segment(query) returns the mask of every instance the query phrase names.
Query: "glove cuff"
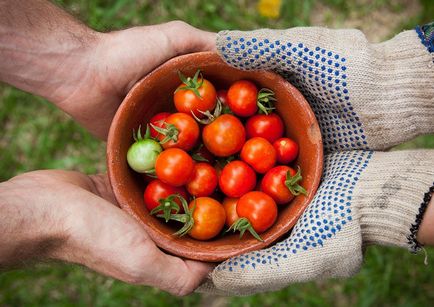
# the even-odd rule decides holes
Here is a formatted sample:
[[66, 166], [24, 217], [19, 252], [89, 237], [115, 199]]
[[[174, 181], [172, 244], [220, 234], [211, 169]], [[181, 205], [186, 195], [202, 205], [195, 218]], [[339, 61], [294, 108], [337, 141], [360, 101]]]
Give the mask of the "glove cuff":
[[386, 153], [380, 152], [375, 152], [369, 165], [361, 176], [360, 181], [354, 191], [355, 204], [359, 209], [362, 238], [364, 244], [369, 245], [375, 244], [405, 247], [414, 253], [421, 247], [416, 239], [417, 232], [425, 210], [431, 198], [431, 194], [434, 190], [433, 186], [434, 176], [434, 151], [420, 150], [418, 151], [403, 151]]
[[431, 23], [416, 27], [416, 32], [417, 32], [422, 43], [423, 44], [425, 45], [429, 52], [433, 54], [433, 63], [434, 61], [434, 22], [431, 22]]
[[380, 44], [371, 44], [367, 54], [361, 62], [366, 64], [366, 68], [359, 66], [358, 70], [368, 74], [363, 78], [359, 78], [353, 88], [353, 93], [360, 98], [354, 107], [364, 125], [366, 136], [368, 140], [369, 148], [377, 149], [385, 149], [413, 138], [419, 135], [433, 132], [434, 108], [434, 66], [432, 54], [428, 52], [415, 31], [411, 30], [400, 33], [390, 40]]

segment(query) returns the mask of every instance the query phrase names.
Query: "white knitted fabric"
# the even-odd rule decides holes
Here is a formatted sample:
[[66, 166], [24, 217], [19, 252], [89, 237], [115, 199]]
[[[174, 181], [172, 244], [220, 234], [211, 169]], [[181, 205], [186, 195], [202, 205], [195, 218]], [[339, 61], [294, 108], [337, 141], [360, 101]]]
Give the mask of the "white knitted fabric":
[[314, 199], [297, 223], [288, 238], [266, 249], [235, 257], [219, 264], [199, 291], [231, 295], [245, 295], [283, 288], [292, 283], [336, 277], [348, 277], [359, 271], [363, 257], [363, 248], [371, 243], [406, 247], [414, 251], [418, 246], [415, 238], [434, 179], [434, 151], [421, 150], [383, 153], [371, 151], [385, 149], [421, 134], [434, 131], [434, 73], [433, 56], [422, 43], [415, 31], [406, 31], [384, 43], [370, 44], [359, 30], [332, 30], [321, 28], [295, 28], [287, 30], [260, 30], [248, 32], [232, 31], [220, 32], [217, 39], [217, 49], [228, 64], [241, 69], [273, 70], [284, 76], [299, 88], [312, 106], [320, 125], [327, 154], [322, 182]]
[[210, 292], [228, 295], [244, 295], [280, 289], [292, 283], [336, 277], [348, 277], [355, 274], [360, 268], [363, 258], [362, 249], [368, 244], [382, 244], [406, 247], [413, 247], [411, 228], [415, 221], [425, 194], [434, 183], [434, 151], [420, 150], [418, 151], [375, 152], [369, 151], [348, 151], [329, 154], [326, 158], [323, 180], [316, 196], [302, 216], [287, 239], [267, 249], [253, 252], [230, 259], [217, 266], [211, 275], [211, 279], [200, 288], [200, 292]]
[[403, 32], [386, 42], [378, 44], [370, 44], [362, 32], [355, 30], [334, 30], [313, 27], [309, 28], [300, 27], [286, 30], [270, 30], [264, 29], [250, 32], [232, 31], [220, 32], [217, 39], [217, 49], [228, 64], [241, 69], [256, 69], [273, 70], [288, 78], [292, 83], [298, 87], [309, 101], [319, 121], [324, 140], [325, 149], [329, 151], [357, 149], [385, 149], [421, 134], [434, 132], [434, 77], [433, 58], [414, 30]]

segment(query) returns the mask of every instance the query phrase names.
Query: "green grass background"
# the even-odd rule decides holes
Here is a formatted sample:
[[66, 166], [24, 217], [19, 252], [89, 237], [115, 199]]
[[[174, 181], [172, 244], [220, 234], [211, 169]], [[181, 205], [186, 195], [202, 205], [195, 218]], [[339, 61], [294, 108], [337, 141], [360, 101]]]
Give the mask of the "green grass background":
[[[434, 298], [434, 282], [432, 265], [424, 266], [424, 255], [412, 255], [403, 250], [381, 247], [371, 247], [367, 249], [363, 268], [359, 274], [347, 280], [332, 280], [293, 285], [281, 291], [238, 298], [215, 299], [195, 294], [182, 298], [175, 297], [151, 287], [133, 286], [99, 275], [79, 266], [62, 264], [41, 264], [27, 268], [0, 273], [0, 306], [169, 306], [284, 306], [288, 305], [323, 306], [381, 306], [429, 306]], [[59, 4], [95, 29], [105, 31], [137, 25], [159, 23], [175, 19], [180, 19], [200, 28], [216, 31], [224, 29], [252, 29], [261, 27], [284, 28], [311, 24], [313, 17], [323, 13], [322, 7], [327, 7], [329, 16], [323, 16], [326, 24], [332, 26], [344, 26], [346, 21], [352, 18], [363, 20], [379, 10], [391, 13], [391, 22], [382, 26], [388, 27], [388, 37], [404, 29], [434, 19], [434, 0], [419, 0], [417, 14], [406, 15], [407, 1], [328, 0], [320, 1], [284, 0], [280, 18], [272, 20], [260, 16], [256, 8], [256, 1], [240, 0], [211, 1], [189, 0], [180, 1], [112, 0], [57, 0]], [[74, 169], [89, 173], [105, 171], [105, 144], [95, 139], [64, 114], [42, 99], [0, 84], [0, 181], [6, 180], [17, 174], [35, 169], [56, 168]], [[434, 148], [434, 136], [424, 136], [400, 146], [400, 148]], [[427, 248], [429, 263], [434, 262], [434, 249]], [[395, 14], [402, 14], [406, 17], [396, 26]]]

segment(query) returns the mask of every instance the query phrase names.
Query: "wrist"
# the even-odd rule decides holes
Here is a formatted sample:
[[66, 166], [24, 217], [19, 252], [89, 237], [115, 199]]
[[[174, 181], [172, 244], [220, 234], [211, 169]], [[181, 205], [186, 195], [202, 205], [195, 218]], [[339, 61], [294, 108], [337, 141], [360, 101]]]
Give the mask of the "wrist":
[[[39, 89], [42, 93], [36, 93], [68, 111], [67, 105], [70, 100], [77, 101], [76, 93], [81, 93], [88, 89], [95, 87], [94, 81], [96, 72], [95, 61], [99, 42], [103, 34], [99, 33], [87, 28], [83, 32], [86, 34], [77, 34], [81, 37], [75, 41], [70, 41], [62, 46], [59, 46], [55, 52], [54, 58], [48, 59], [51, 55], [45, 54], [41, 61], [49, 64], [49, 68], [43, 79]], [[36, 88], [33, 92], [38, 91]]]
[[[59, 213], [57, 208], [53, 208], [51, 203], [38, 198], [45, 198], [38, 191], [39, 184], [37, 174], [31, 173], [15, 177], [8, 181], [0, 183], [0, 267], [6, 267], [18, 265], [23, 262], [52, 258], [56, 250], [62, 248], [66, 238], [65, 232], [62, 228], [62, 222], [58, 219]], [[33, 186], [34, 188], [28, 189], [29, 186]], [[33, 182], [28, 186], [27, 182]]]

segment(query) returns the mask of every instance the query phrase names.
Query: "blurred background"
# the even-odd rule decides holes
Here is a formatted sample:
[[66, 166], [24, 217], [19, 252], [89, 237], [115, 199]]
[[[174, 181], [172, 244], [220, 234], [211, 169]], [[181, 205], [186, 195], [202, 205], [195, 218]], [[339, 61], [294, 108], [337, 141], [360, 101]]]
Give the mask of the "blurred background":
[[[381, 247], [369, 247], [366, 251], [365, 263], [359, 275], [347, 280], [332, 280], [294, 285], [280, 291], [240, 298], [207, 296], [195, 294], [182, 298], [174, 297], [151, 287], [133, 286], [99, 275], [79, 266], [60, 264], [41, 264], [22, 269], [0, 273], [0, 306], [169, 306], [283, 306], [295, 304], [309, 306], [429, 306], [434, 298], [434, 249], [427, 249], [429, 266], [424, 266], [424, 254], [412, 255], [403, 250]], [[183, 20], [197, 27], [214, 31], [226, 29], [285, 28], [297, 26], [318, 25], [335, 28], [354, 27], [363, 30], [371, 41], [380, 42], [405, 29], [411, 29], [416, 25], [434, 20], [434, 0], [407, 1], [403, 0], [319, 0], [272, 0], [264, 1], [242, 0], [209, 1], [193, 0], [176, 1], [168, 0], [56, 0], [58, 4], [95, 29], [105, 31], [140, 25], [160, 23], [176, 19]], [[105, 143], [97, 140], [46, 101], [0, 83], [0, 180], [4, 181], [17, 174], [36, 169], [56, 168], [73, 169], [88, 173], [105, 171]], [[434, 136], [423, 136], [398, 147], [403, 148], [434, 148]]]

